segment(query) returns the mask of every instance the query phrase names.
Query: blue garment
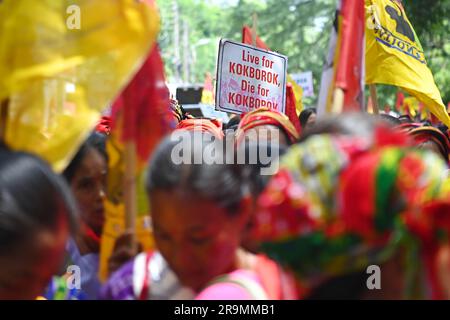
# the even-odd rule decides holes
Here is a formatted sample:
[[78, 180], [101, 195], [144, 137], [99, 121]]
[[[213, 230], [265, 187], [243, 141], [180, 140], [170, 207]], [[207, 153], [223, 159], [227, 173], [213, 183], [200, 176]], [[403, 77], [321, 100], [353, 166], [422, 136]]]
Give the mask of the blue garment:
[[75, 265], [80, 268], [81, 284], [81, 290], [84, 294], [83, 296], [88, 300], [96, 300], [98, 296], [99, 291], [101, 287], [100, 281], [98, 277], [99, 267], [99, 254], [95, 253], [91, 253], [83, 255], [81, 255], [74, 239], [71, 238], [68, 242], [66, 248], [70, 257], [71, 265]]

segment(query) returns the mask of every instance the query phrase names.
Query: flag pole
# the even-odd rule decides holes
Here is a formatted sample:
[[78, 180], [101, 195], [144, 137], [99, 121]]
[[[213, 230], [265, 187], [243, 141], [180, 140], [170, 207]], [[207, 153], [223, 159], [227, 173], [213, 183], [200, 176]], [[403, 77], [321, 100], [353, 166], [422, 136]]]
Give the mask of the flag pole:
[[371, 98], [372, 98], [373, 110], [373, 111], [375, 115], [379, 115], [379, 107], [377, 98], [377, 94], [376, 85], [374, 84], [370, 84], [369, 86]]
[[258, 18], [256, 13], [253, 13], [252, 17], [253, 21], [252, 30], [252, 42], [253, 46], [257, 47], [257, 23]]
[[2, 99], [0, 106], [0, 141], [5, 142], [6, 134], [7, 119], [8, 115], [9, 107], [9, 99], [7, 98], [3, 100]]
[[334, 92], [333, 101], [332, 113], [338, 113], [336, 114], [342, 113], [343, 109], [345, 94], [342, 88], [336, 88]]
[[[125, 140], [124, 147], [124, 176], [123, 180], [124, 194], [125, 218], [125, 227], [127, 232], [130, 232], [131, 236], [131, 249], [137, 253], [136, 230], [137, 202], [136, 174], [137, 154], [136, 142], [134, 136]], [[125, 108], [124, 113], [132, 111], [127, 108]], [[125, 114], [124, 116], [125, 120], [128, 117]], [[126, 126], [124, 121], [122, 126]]]

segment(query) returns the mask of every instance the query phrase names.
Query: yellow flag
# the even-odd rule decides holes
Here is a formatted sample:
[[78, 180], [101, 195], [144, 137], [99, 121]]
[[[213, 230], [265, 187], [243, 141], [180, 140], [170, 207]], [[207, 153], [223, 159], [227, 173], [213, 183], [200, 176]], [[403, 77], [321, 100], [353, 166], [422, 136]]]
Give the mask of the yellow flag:
[[303, 109], [303, 88], [296, 83], [288, 73], [287, 78], [287, 80], [292, 86], [294, 92], [296, 103], [296, 111], [298, 117]]
[[213, 105], [215, 104], [214, 90], [213, 81], [211, 74], [209, 72], [207, 73], [206, 74], [204, 84], [202, 92], [201, 101], [202, 104]]
[[155, 6], [142, 1], [128, 0], [75, 0], [71, 1], [59, 0], [3, 0], [0, 4], [0, 101], [8, 102], [8, 110], [5, 140], [12, 148], [36, 153], [51, 163], [55, 170], [61, 171], [67, 164], [99, 117], [101, 110], [106, 108], [138, 69], [144, 60], [155, 41], [159, 28], [159, 16]]
[[433, 75], [427, 65], [423, 50], [419, 40], [400, 2], [392, 0], [365, 0], [366, 18], [366, 84], [373, 84], [379, 83], [397, 86], [403, 89], [418, 99], [440, 120], [450, 127], [450, 119], [447, 113], [439, 91], [434, 81]]
[[403, 108], [404, 112], [402, 112], [410, 115], [410, 116], [414, 117], [416, 116], [418, 111], [419, 111], [419, 107], [420, 103], [418, 99], [414, 97], [408, 97], [404, 99]]

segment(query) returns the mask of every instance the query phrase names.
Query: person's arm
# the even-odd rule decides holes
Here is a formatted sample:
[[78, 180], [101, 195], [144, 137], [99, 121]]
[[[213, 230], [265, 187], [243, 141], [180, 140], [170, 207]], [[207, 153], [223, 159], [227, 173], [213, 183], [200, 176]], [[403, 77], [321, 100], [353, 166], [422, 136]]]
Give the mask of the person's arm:
[[131, 232], [124, 232], [121, 236], [117, 238], [114, 246], [113, 251], [108, 261], [108, 271], [110, 275], [121, 268], [123, 265], [132, 259], [142, 251], [142, 246], [139, 242], [136, 246], [131, 245], [134, 238]]
[[102, 287], [99, 294], [99, 300], [136, 300], [133, 289], [133, 274], [134, 260], [128, 262], [112, 275]]

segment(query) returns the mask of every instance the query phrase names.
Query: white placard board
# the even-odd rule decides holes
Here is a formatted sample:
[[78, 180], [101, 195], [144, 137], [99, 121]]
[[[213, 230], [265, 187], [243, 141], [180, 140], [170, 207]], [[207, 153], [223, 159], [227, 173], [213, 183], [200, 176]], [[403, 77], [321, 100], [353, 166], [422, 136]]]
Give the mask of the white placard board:
[[286, 85], [287, 57], [280, 54], [261, 49], [245, 44], [222, 39], [220, 42], [217, 68], [216, 101], [216, 106], [218, 110], [238, 114], [251, 111], [260, 107], [265, 107], [285, 113]]
[[291, 75], [293, 80], [300, 86], [302, 87], [303, 91], [303, 96], [306, 97], [314, 97], [313, 76], [312, 70], [307, 72], [305, 72]]

